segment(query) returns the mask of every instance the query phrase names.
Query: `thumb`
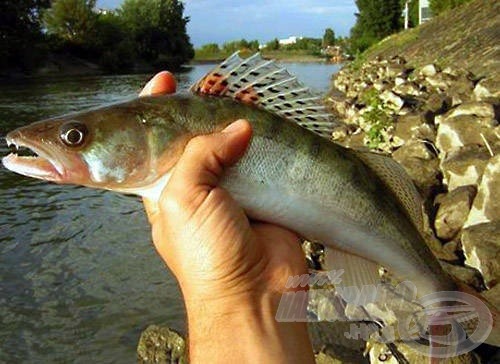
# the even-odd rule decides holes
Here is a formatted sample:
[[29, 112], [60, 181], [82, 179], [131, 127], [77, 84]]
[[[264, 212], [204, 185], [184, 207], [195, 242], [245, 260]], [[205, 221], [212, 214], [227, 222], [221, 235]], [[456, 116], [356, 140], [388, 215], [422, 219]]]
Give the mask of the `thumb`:
[[182, 155], [176, 165], [168, 185], [171, 192], [182, 195], [186, 191], [193, 191], [201, 189], [210, 190], [216, 186], [225, 169], [235, 163], [241, 158], [248, 147], [252, 132], [249, 122], [245, 120], [237, 120], [220, 132], [194, 137], [187, 145]]

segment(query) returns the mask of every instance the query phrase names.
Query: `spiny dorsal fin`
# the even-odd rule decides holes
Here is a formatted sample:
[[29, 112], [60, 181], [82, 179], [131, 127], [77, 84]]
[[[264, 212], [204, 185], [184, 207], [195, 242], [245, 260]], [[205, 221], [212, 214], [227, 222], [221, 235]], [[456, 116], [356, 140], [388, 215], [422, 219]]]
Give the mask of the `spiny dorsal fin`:
[[264, 60], [258, 52], [246, 59], [242, 59], [236, 52], [202, 78], [191, 87], [191, 92], [208, 95], [229, 97], [241, 102], [252, 104], [279, 115], [308, 129], [325, 138], [330, 139], [333, 129], [340, 124], [326, 109], [319, 97], [315, 95], [285, 69], [271, 60]]
[[423, 221], [422, 200], [413, 182], [402, 166], [400, 165], [390, 157], [370, 152], [360, 151], [353, 151], [382, 181], [393, 193], [397, 197], [398, 201], [404, 209], [408, 216], [419, 231], [423, 231]]

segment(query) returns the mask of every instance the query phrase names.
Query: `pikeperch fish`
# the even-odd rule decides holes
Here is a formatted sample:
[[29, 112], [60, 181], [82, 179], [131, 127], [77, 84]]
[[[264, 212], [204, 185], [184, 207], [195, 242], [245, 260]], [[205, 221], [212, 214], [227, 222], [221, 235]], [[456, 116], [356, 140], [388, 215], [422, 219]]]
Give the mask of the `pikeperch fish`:
[[309, 240], [321, 242], [360, 263], [349, 268], [358, 272], [366, 271], [363, 263], [383, 265], [399, 278], [411, 280], [416, 286], [420, 297], [433, 292], [457, 290], [455, 283], [443, 270], [420, 233], [421, 209], [417, 193], [411, 181], [400, 166], [389, 157], [345, 148], [328, 140], [334, 127], [340, 124], [325, 108], [317, 97], [275, 62], [262, 59], [259, 54], [243, 59], [234, 54], [194, 84], [189, 92], [136, 98], [132, 100], [86, 111], [40, 121], [9, 133], [6, 137], [8, 144], [30, 148], [38, 157], [24, 157], [11, 154], [2, 160], [5, 167], [17, 173], [58, 183], [75, 184], [139, 195], [151, 200], [158, 200], [169, 174], [189, 140], [195, 136], [220, 130], [237, 119], [249, 119], [253, 129], [253, 137], [247, 153], [236, 165], [227, 171], [221, 183], [241, 205], [251, 218], [281, 225], [297, 232]]

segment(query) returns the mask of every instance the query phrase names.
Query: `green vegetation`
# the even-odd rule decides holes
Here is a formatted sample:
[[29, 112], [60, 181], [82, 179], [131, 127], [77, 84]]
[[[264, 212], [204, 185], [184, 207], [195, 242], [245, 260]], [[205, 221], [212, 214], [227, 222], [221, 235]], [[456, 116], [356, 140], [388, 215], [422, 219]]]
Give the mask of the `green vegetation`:
[[42, 10], [50, 5], [50, 0], [2, 0], [0, 3], [0, 71], [3, 69], [9, 69], [15, 67], [21, 70], [28, 70], [34, 67], [45, 53], [45, 48], [42, 41], [40, 14]]
[[[317, 60], [325, 57], [321, 54], [322, 46], [322, 39], [316, 38], [309, 38], [305, 37], [299, 39], [293, 44], [282, 45], [277, 38], [270, 41], [260, 50], [264, 57], [279, 59], [285, 59], [298, 61], [305, 60]], [[211, 61], [220, 60], [225, 58], [236, 51], [240, 51], [244, 57], [259, 51], [259, 42], [256, 40], [249, 41], [242, 39], [225, 43], [221, 46], [215, 43], [206, 44], [199, 48], [195, 49], [195, 61]]]
[[366, 110], [363, 114], [363, 118], [367, 125], [366, 136], [367, 134], [369, 148], [377, 149], [382, 143], [386, 142], [387, 129], [393, 125], [393, 121], [391, 117], [391, 111], [385, 107], [380, 98], [377, 90], [373, 88], [369, 88], [361, 97], [361, 101], [367, 106]]
[[401, 0], [356, 0], [356, 4], [360, 13], [356, 13], [357, 18], [356, 23], [351, 30], [351, 45], [353, 53], [357, 54], [367, 49], [368, 47], [389, 35], [399, 31], [402, 27], [402, 5]]
[[324, 33], [322, 41], [322, 47], [325, 48], [329, 46], [334, 46], [335, 44], [335, 34], [332, 28], [327, 28]]
[[447, 10], [452, 9], [458, 6], [471, 1], [472, 0], [430, 0], [430, 2], [429, 2], [431, 10], [434, 15], [437, 15]]
[[186, 31], [186, 25], [189, 19], [183, 16], [184, 6], [180, 0], [126, 0], [116, 12], [98, 12], [95, 8], [96, 0], [3, 0], [0, 6], [0, 71], [19, 70], [23, 72], [33, 71], [47, 57], [73, 56], [97, 64], [106, 72], [127, 72], [138, 64], [143, 68], [166, 68], [174, 69], [193, 58], [194, 51]]

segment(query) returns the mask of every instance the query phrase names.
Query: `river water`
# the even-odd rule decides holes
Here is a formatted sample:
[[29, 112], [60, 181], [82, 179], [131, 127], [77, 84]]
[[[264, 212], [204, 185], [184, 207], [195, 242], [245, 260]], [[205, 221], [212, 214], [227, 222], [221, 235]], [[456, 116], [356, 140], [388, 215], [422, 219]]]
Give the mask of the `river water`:
[[[17, 175], [0, 166], [0, 362], [19, 362], [136, 363], [136, 347], [141, 331], [151, 323], [166, 324], [180, 331], [185, 332], [184, 308], [177, 284], [154, 251], [150, 241], [150, 232], [139, 198], [110, 192], [74, 186], [61, 186]], [[4, 138], [8, 131], [36, 120], [106, 103], [127, 99], [135, 94], [151, 75], [121, 75], [117, 76], [71, 77], [17, 81], [0, 85], [0, 157], [9, 153]], [[286, 67], [307, 85], [321, 93], [328, 89], [330, 76], [338, 70], [338, 66], [312, 63], [297, 64], [291, 63]], [[186, 88], [214, 66], [198, 65], [178, 75], [179, 89]]]

